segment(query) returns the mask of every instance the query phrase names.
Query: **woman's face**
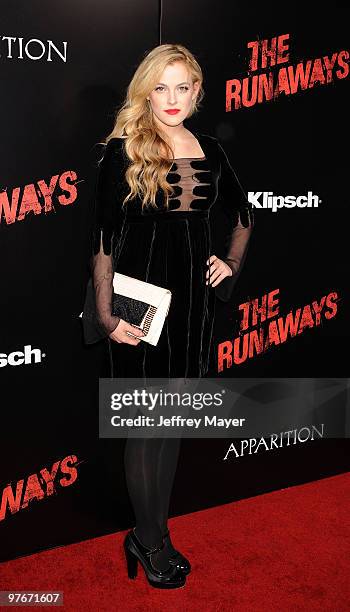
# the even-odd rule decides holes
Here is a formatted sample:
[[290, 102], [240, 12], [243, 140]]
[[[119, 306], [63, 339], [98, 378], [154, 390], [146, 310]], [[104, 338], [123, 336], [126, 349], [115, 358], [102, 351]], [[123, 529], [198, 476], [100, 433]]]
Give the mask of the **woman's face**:
[[182, 123], [189, 113], [192, 106], [192, 102], [197, 96], [199, 89], [199, 83], [193, 84], [187, 68], [183, 62], [180, 61], [168, 66], [164, 69], [159, 81], [151, 92], [148, 97], [155, 117], [162, 123], [170, 127], [174, 127]]

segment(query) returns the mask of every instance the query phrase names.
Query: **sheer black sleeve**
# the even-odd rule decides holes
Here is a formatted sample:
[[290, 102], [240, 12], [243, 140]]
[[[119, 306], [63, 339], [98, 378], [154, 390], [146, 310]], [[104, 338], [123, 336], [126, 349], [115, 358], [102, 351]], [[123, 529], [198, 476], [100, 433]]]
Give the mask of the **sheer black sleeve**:
[[112, 306], [114, 266], [114, 252], [116, 242], [119, 238], [123, 226], [124, 214], [122, 210], [121, 189], [122, 177], [121, 158], [119, 154], [120, 139], [112, 139], [106, 145], [103, 158], [100, 162], [97, 177], [95, 195], [95, 204], [90, 261], [91, 275], [87, 287], [85, 303], [82, 316], [85, 344], [91, 344], [109, 336], [111, 332], [115, 330], [121, 319], [111, 314]]
[[229, 230], [227, 239], [227, 250], [224, 260], [232, 270], [232, 276], [226, 277], [215, 288], [216, 296], [223, 301], [226, 302], [230, 299], [236, 282], [244, 262], [248, 248], [248, 244], [254, 223], [252, 208], [234, 170], [231, 165], [225, 152], [219, 141], [217, 141], [220, 163], [220, 175], [218, 185], [218, 195], [223, 209], [228, 218], [228, 224]]

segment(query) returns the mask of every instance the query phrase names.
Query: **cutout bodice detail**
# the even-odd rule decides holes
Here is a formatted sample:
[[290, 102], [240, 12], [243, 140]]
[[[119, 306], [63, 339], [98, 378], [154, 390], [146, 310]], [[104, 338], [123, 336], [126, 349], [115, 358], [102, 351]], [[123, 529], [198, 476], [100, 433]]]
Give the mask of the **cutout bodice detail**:
[[169, 197], [169, 212], [184, 211], [195, 211], [201, 209], [199, 200], [206, 200], [205, 187], [210, 187], [210, 169], [203, 164], [198, 163], [206, 161], [206, 156], [199, 158], [180, 158], [174, 159], [174, 162], [168, 174], [167, 179], [174, 189], [174, 194]]

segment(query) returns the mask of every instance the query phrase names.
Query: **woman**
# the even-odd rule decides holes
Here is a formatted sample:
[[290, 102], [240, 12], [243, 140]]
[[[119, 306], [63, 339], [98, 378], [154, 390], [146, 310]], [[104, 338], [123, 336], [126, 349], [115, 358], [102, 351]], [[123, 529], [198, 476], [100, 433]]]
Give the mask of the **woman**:
[[[182, 45], [163, 44], [149, 52], [138, 67], [129, 85], [125, 102], [117, 114], [114, 128], [106, 139], [106, 147], [100, 166], [97, 184], [92, 264], [94, 290], [88, 291], [83, 316], [86, 343], [109, 337], [114, 377], [202, 377], [207, 373], [212, 334], [216, 295], [226, 301], [229, 297], [245, 255], [253, 222], [251, 208], [224, 151], [216, 138], [186, 130], [183, 121], [195, 112], [203, 95], [201, 69], [193, 55]], [[126, 535], [125, 548], [129, 577], [135, 577], [139, 560], [151, 585], [162, 588], [182, 587], [191, 568], [187, 559], [173, 547], [167, 525], [169, 501], [178, 458], [180, 439], [130, 439], [126, 441], [125, 462], [127, 484], [136, 519], [136, 528]], [[111, 313], [112, 282], [115, 271], [170, 289], [172, 293], [171, 305], [157, 347], [141, 341], [142, 332]], [[234, 226], [225, 260], [218, 258], [211, 250], [209, 212], [216, 202], [227, 212]]]

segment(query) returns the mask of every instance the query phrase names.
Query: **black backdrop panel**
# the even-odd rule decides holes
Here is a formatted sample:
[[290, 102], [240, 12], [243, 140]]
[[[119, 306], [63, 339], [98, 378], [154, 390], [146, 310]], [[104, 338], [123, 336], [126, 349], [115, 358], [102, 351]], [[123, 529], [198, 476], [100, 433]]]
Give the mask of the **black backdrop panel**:
[[[13, 199], [19, 189], [19, 207], [12, 223], [1, 214], [0, 254], [2, 289], [0, 354], [7, 356], [28, 347], [38, 352], [22, 365], [0, 367], [2, 419], [0, 453], [0, 486], [2, 499], [9, 483], [15, 493], [17, 484], [25, 481], [19, 500], [20, 511], [11, 512], [7, 503], [5, 517], [0, 522], [1, 558], [5, 559], [102, 533], [112, 524], [116, 529], [130, 522], [131, 512], [123, 480], [122, 449], [115, 444], [101, 443], [98, 438], [98, 375], [109, 376], [109, 353], [105, 344], [84, 347], [80, 318], [88, 275], [89, 233], [91, 227], [96, 170], [101, 151], [98, 142], [111, 130], [115, 106], [121, 103], [131, 76], [144, 53], [158, 43], [158, 3], [103, 2], [50, 2], [50, 10], [43, 10], [42, 2], [30, 2], [19, 2], [2, 8], [2, 36], [15, 36], [11, 53], [1, 41], [1, 66], [3, 83], [1, 125], [1, 185]], [[45, 499], [35, 498], [24, 508], [24, 492], [30, 476], [73, 455], [78, 459], [78, 479], [70, 486], [61, 486], [62, 473], [58, 468], [54, 492]], [[40, 205], [40, 213], [30, 212], [20, 219], [20, 205], [27, 185], [33, 185]], [[62, 205], [59, 199], [64, 193], [58, 181], [65, 172], [73, 172], [71, 183], [77, 189], [70, 204]], [[53, 192], [50, 212], [44, 212], [45, 203], [39, 188], [39, 181], [49, 183], [56, 174], [59, 178]], [[52, 41], [64, 58], [53, 52], [48, 62], [48, 40]], [[110, 523], [104, 521], [103, 508], [112, 507]], [[109, 480], [108, 465], [113, 465], [113, 481]], [[35, 60], [28, 57], [41, 55], [44, 47], [43, 58]], [[24, 42], [20, 53], [20, 37]]]
[[[229, 304], [218, 302], [211, 370], [211, 376], [346, 377], [349, 371], [341, 350], [347, 339], [347, 272], [344, 261], [348, 220], [345, 158], [339, 151], [348, 142], [345, 93], [348, 78], [248, 108], [225, 112], [226, 80], [247, 77], [249, 55], [246, 43], [290, 33], [290, 64], [346, 49], [345, 20], [339, 19], [340, 9], [323, 14], [316, 3], [295, 5], [287, 15], [278, 3], [259, 4], [198, 2], [163, 2], [161, 22], [158, 2], [119, 2], [50, 3], [50, 11], [43, 11], [41, 2], [20, 2], [2, 9], [2, 37], [14, 36], [10, 54], [5, 40], [1, 40], [0, 63], [3, 78], [1, 128], [2, 190], [20, 206], [12, 218], [1, 216], [0, 256], [2, 285], [0, 354], [7, 356], [26, 347], [36, 350], [28, 364], [0, 367], [2, 419], [0, 454], [0, 520], [1, 560], [127, 528], [133, 520], [123, 474], [123, 440], [98, 440], [98, 377], [109, 375], [109, 355], [107, 342], [85, 348], [79, 319], [88, 275], [88, 245], [99, 142], [112, 127], [114, 109], [122, 100], [127, 84], [144, 53], [161, 42], [179, 42], [194, 52], [203, 69], [205, 96], [200, 113], [188, 122], [188, 127], [220, 138], [247, 192], [268, 191], [279, 195], [317, 193], [323, 202], [318, 209], [255, 210], [256, 223], [245, 265]], [[236, 460], [221, 460], [231, 440], [184, 440], [171, 505], [172, 516], [349, 470], [348, 439], [321, 439], [271, 453], [244, 456]], [[283, 314], [333, 291], [340, 293], [337, 316], [267, 352], [217, 374], [217, 346], [237, 333], [238, 305], [279, 287]], [[347, 400], [345, 396], [335, 418], [331, 404], [323, 414], [328, 432], [346, 432]], [[223, 219], [218, 214], [211, 219], [217, 253], [221, 255]], [[43, 54], [37, 61], [20, 52], [20, 37], [24, 45], [32, 38], [40, 40], [26, 48], [32, 56]], [[51, 197], [44, 201], [42, 188], [58, 177]], [[35, 212], [20, 216], [25, 194]], [[48, 39], [66, 56], [64, 61], [53, 50], [50, 62]], [[50, 471], [55, 485], [44, 484]]]
[[[206, 93], [200, 114], [190, 121], [202, 131], [220, 138], [246, 192], [272, 192], [276, 195], [301, 195], [311, 191], [323, 200], [318, 208], [283, 208], [276, 213], [263, 209], [255, 209], [256, 225], [246, 261], [230, 305], [219, 303], [216, 330], [216, 343], [232, 337], [238, 317], [237, 311], [239, 304], [279, 288], [281, 314], [307, 304], [335, 290], [340, 299], [336, 316], [319, 327], [308, 330], [280, 346], [225, 372], [227, 376], [260, 376], [269, 375], [292, 376], [347, 376], [348, 368], [342, 350], [350, 330], [347, 324], [348, 284], [345, 259], [348, 225], [346, 156], [340, 152], [346, 150], [349, 137], [349, 124], [346, 118], [348, 102], [349, 78], [334, 79], [332, 83], [307, 89], [290, 96], [281, 95], [274, 100], [226, 112], [226, 81], [247, 77], [251, 55], [247, 43], [289, 34], [289, 63], [269, 68], [276, 75], [278, 67], [293, 65], [348, 49], [348, 35], [345, 21], [340, 18], [342, 8], [335, 3], [331, 12], [322, 14], [317, 3], [294, 2], [292, 12], [279, 2], [245, 4], [241, 2], [204, 3], [194, 0], [190, 4], [182, 0], [176, 3], [166, 2], [164, 6], [162, 42], [180, 41], [194, 52], [204, 70], [204, 88]], [[217, 372], [217, 357], [211, 373]], [[186, 12], [186, 22], [181, 18]], [[267, 68], [256, 73], [268, 72]]]

